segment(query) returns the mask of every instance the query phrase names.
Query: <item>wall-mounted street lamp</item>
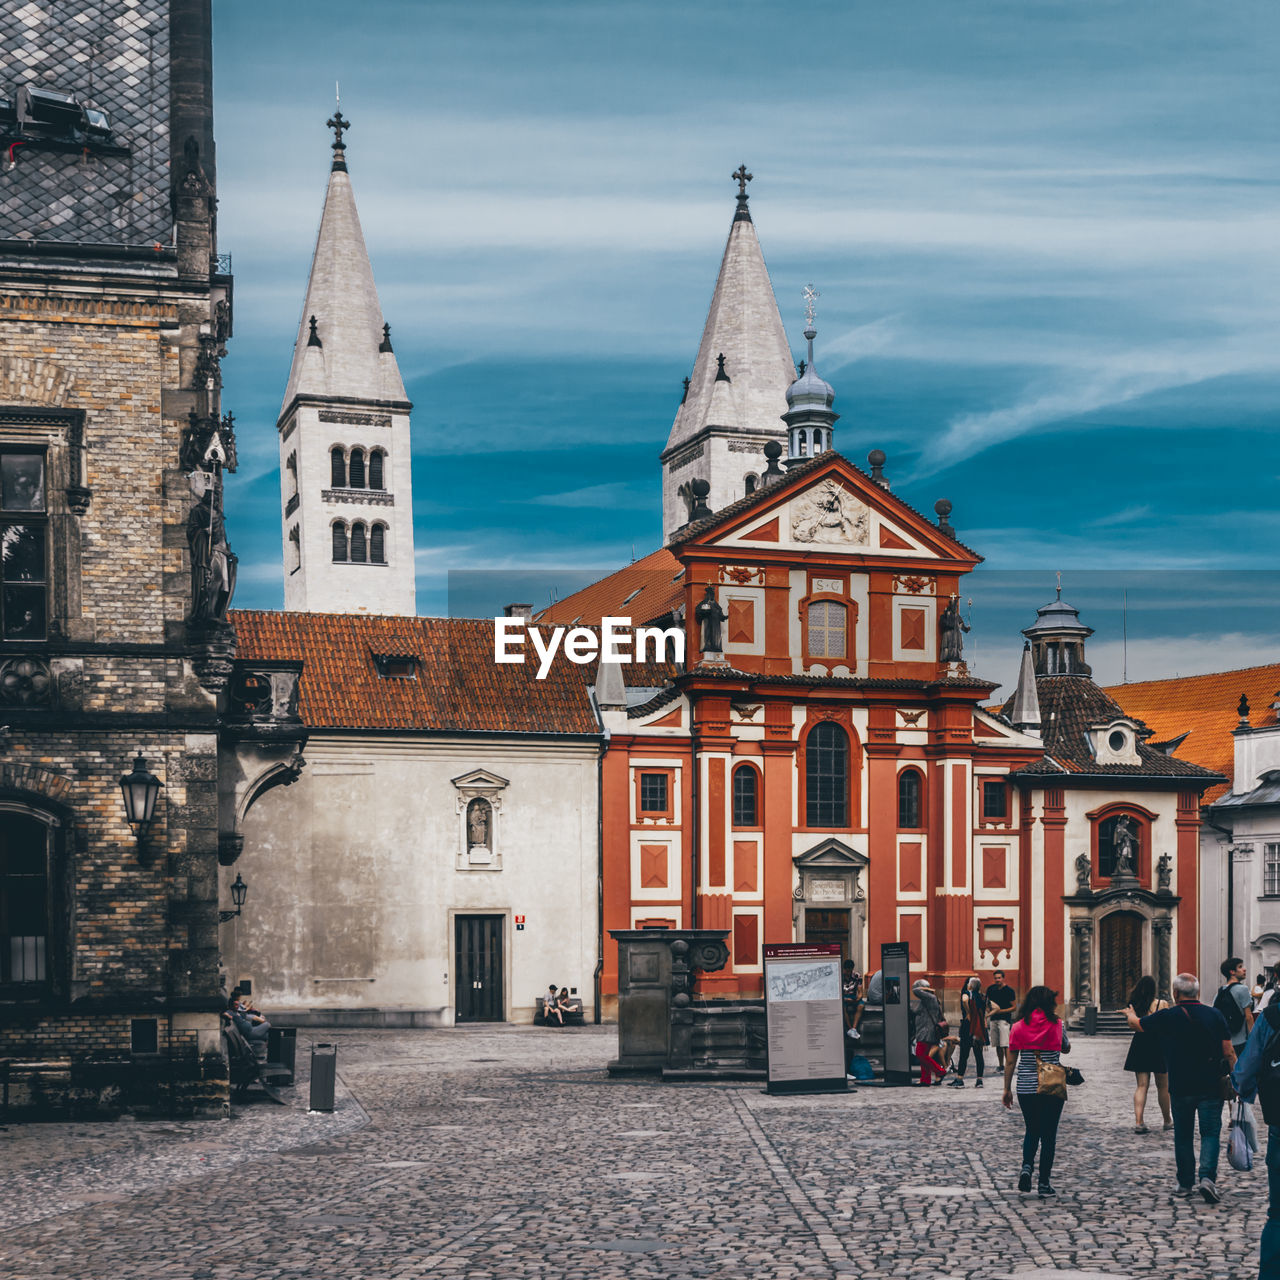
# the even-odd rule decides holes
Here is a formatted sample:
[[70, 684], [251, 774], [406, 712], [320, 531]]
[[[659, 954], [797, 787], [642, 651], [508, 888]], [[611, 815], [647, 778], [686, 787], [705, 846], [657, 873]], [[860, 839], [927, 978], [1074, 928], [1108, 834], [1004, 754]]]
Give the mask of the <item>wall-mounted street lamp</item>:
[[154, 818], [157, 799], [162, 785], [161, 781], [148, 770], [144, 756], [139, 752], [134, 761], [132, 770], [120, 778], [120, 783], [127, 820], [134, 832], [140, 849], [146, 832]]
[[247, 886], [238, 871], [235, 880], [230, 887], [232, 899], [235, 906], [235, 910], [219, 910], [219, 923], [225, 923], [241, 915], [242, 909], [247, 898]]

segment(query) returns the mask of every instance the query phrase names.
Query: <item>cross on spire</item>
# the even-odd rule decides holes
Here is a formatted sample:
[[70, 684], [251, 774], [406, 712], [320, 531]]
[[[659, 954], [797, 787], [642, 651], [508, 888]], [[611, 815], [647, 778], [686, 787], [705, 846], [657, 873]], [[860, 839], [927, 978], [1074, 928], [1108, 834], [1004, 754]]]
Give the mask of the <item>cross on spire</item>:
[[748, 197], [746, 185], [753, 177], [744, 164], [729, 176], [738, 183], [737, 208], [734, 221], [752, 221], [748, 208]]
[[326, 122], [326, 126], [334, 130], [335, 138], [331, 145], [334, 153], [333, 168], [337, 170], [346, 170], [343, 132], [350, 128], [351, 122], [343, 117], [339, 107]]
[[806, 329], [813, 329], [816, 312], [816, 301], [821, 295], [812, 284], [806, 284], [803, 290], [803, 295], [805, 306]]

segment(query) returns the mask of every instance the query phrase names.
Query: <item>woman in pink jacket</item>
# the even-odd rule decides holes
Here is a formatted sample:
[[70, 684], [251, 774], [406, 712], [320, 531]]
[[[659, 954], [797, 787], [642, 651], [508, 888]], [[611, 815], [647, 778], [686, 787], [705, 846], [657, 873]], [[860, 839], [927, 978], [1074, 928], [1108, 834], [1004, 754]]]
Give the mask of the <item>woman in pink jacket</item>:
[[1070, 1052], [1070, 1045], [1063, 1025], [1056, 1011], [1057, 993], [1045, 986], [1035, 986], [1028, 991], [1011, 1030], [1005, 1066], [1003, 1105], [1011, 1111], [1015, 1091], [1024, 1120], [1025, 1130], [1018, 1190], [1029, 1193], [1037, 1149], [1040, 1155], [1038, 1193], [1042, 1198], [1056, 1194], [1050, 1182], [1055, 1155], [1057, 1130], [1065, 1099], [1038, 1092], [1037, 1062], [1058, 1064], [1061, 1053]]

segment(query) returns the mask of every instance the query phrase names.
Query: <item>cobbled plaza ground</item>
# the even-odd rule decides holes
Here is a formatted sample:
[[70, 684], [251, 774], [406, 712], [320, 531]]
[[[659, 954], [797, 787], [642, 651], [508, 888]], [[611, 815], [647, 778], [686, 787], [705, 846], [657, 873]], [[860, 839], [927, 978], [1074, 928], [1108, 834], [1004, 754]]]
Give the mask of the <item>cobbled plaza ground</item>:
[[863, 1090], [846, 1097], [774, 1098], [754, 1086], [664, 1086], [651, 1081], [613, 1082], [604, 1073], [617, 1041], [612, 1027], [563, 1031], [501, 1026], [434, 1031], [309, 1033], [338, 1044], [339, 1100], [333, 1115], [306, 1115], [306, 1040], [299, 1038], [300, 1079], [287, 1110], [264, 1100], [236, 1106], [231, 1121], [16, 1125], [0, 1130], [0, 1276], [204, 1280], [249, 1278], [538, 1277], [547, 1280], [857, 1276], [965, 1278], [1148, 1276], [1252, 1280], [1265, 1210], [1266, 1170], [1219, 1172], [1222, 1205], [1172, 1200], [1172, 1146], [1151, 1100], [1146, 1137], [1132, 1134], [1131, 1079], [1121, 1071], [1126, 1041], [1078, 1041], [1072, 1057], [1088, 1081], [1072, 1094], [1060, 1133], [1055, 1201], [1043, 1203], [1015, 1191], [1021, 1120], [1002, 1111], [999, 1089]]

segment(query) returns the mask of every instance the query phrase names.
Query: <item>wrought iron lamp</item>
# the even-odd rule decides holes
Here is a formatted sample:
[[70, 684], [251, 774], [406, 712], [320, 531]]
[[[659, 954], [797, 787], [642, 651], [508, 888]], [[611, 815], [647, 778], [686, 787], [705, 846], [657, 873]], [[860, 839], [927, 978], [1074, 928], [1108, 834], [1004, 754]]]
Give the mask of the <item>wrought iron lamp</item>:
[[230, 887], [232, 899], [234, 904], [234, 910], [219, 910], [219, 923], [225, 923], [241, 915], [242, 909], [247, 898], [247, 886], [238, 871], [235, 880]]
[[143, 755], [139, 752], [134, 761], [132, 770], [119, 779], [128, 824], [134, 831], [139, 848], [154, 817], [159, 791], [163, 785], [159, 779], [149, 771]]

